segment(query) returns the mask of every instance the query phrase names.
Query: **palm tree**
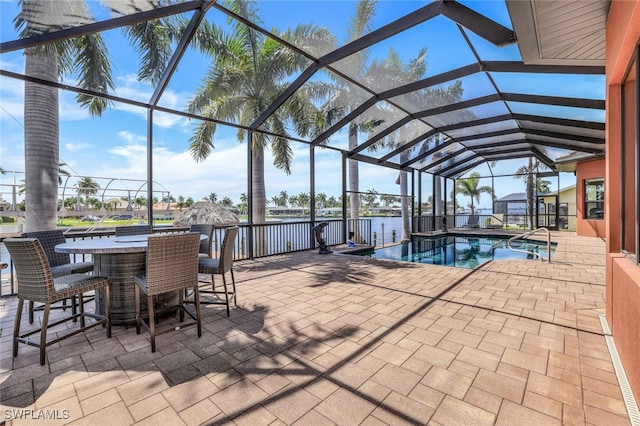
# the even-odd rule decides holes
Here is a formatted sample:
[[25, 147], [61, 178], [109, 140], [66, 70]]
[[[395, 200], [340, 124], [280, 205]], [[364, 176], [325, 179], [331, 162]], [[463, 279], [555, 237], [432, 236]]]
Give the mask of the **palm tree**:
[[535, 184], [535, 191], [538, 193], [547, 193], [551, 192], [551, 182], [547, 180], [545, 180], [539, 177], [537, 177], [536, 176], [534, 186]]
[[[25, 230], [30, 231], [56, 228], [59, 155], [59, 130], [58, 89], [25, 81], [24, 119], [25, 139], [25, 179], [30, 189], [24, 194], [27, 218]], [[56, 82], [60, 76], [78, 71], [80, 87], [97, 91], [113, 89], [110, 66], [106, 54], [106, 50], [100, 34], [92, 34], [50, 44], [27, 48], [25, 52], [25, 75]], [[23, 38], [51, 31], [87, 23], [94, 21], [84, 1], [46, 2], [35, 0], [23, 0], [21, 12], [16, 18], [16, 26]], [[88, 107], [91, 115], [99, 115], [107, 106], [106, 99], [79, 94], [76, 99], [84, 106]], [[51, 22], [58, 26], [46, 26], [42, 22]]]
[[324, 193], [317, 193], [315, 197], [316, 209], [319, 209], [326, 208], [328, 199], [327, 195]]
[[[426, 60], [428, 51], [422, 47], [414, 59], [405, 64], [395, 50], [391, 49], [387, 58], [379, 64], [375, 63], [371, 67], [378, 69], [376, 73], [380, 78], [396, 85], [414, 82], [424, 77], [427, 67]], [[429, 88], [411, 93], [405, 96], [406, 102], [412, 104], [414, 109], [418, 110], [455, 102], [461, 99], [463, 91], [461, 82], [457, 81], [445, 88], [433, 89]], [[411, 210], [408, 183], [408, 172], [401, 171], [396, 183], [400, 185], [401, 198], [402, 234], [401, 241], [409, 241], [411, 236], [410, 225], [410, 218]], [[414, 139], [422, 133], [424, 128], [421, 122], [413, 121], [383, 139], [379, 144], [388, 146], [394, 149], [403, 145]], [[417, 148], [407, 148], [400, 153], [400, 164], [409, 160], [411, 152]], [[427, 151], [430, 147], [428, 141], [420, 145], [420, 149]], [[441, 188], [438, 184], [436, 189]]]
[[285, 207], [288, 205], [289, 197], [289, 196], [287, 193], [287, 191], [281, 191], [278, 197], [279, 203], [278, 201], [278, 205]]
[[378, 193], [375, 189], [367, 190], [367, 191], [368, 192], [360, 194], [360, 197], [365, 205], [365, 206], [369, 208], [374, 207], [378, 197]]
[[240, 199], [240, 203], [238, 206], [239, 210], [242, 214], [246, 214], [248, 209], [248, 198], [246, 194], [247, 193], [241, 193], [239, 199]]
[[489, 186], [479, 186], [480, 173], [476, 172], [472, 172], [468, 178], [456, 180], [456, 193], [471, 197], [470, 198], [470, 202], [471, 214], [475, 214], [475, 209], [474, 200], [479, 203], [481, 194], [484, 193], [489, 194], [493, 197], [493, 189]]
[[[188, 105], [188, 112], [222, 120], [235, 121], [242, 125], [249, 125], [259, 117], [266, 105], [270, 104], [285, 90], [289, 83], [288, 78], [306, 66], [305, 60], [286, 47], [237, 21], [232, 21], [228, 32], [218, 28], [213, 24], [207, 44], [200, 47], [213, 58], [213, 63], [205, 79]], [[286, 136], [292, 126], [298, 135], [303, 136], [309, 133], [311, 108], [310, 100], [300, 92], [294, 95], [262, 124], [262, 128], [284, 136], [275, 136], [257, 132], [253, 133], [251, 142], [252, 170], [252, 205], [253, 221], [257, 223], [265, 221], [266, 198], [264, 176], [264, 150], [269, 146], [273, 153], [275, 166], [290, 175], [292, 153]], [[294, 29], [280, 33], [274, 30], [276, 35], [311, 52], [320, 45], [333, 44], [329, 32], [309, 25], [300, 25]], [[205, 160], [213, 148], [213, 139], [217, 123], [204, 121], [199, 124], [190, 140], [190, 152], [197, 162]], [[227, 0], [225, 4], [231, 11], [254, 22], [261, 23], [256, 3], [237, 0]], [[239, 141], [246, 141], [246, 132], [242, 130], [237, 133]]]
[[67, 170], [62, 168], [62, 167], [67, 165], [66, 163], [62, 162], [60, 162], [58, 167], [58, 184], [62, 186], [63, 182], [62, 176], [70, 177], [72, 175]]
[[[25, 180], [29, 186], [25, 199], [27, 219], [25, 231], [55, 229], [57, 216], [57, 196], [59, 177], [59, 128], [58, 89], [25, 81], [24, 117], [25, 147]], [[61, 76], [78, 73], [78, 87], [96, 92], [109, 93], [114, 87], [106, 46], [99, 32], [25, 49], [25, 75], [56, 82]], [[21, 12], [14, 20], [22, 38], [90, 23], [95, 21], [85, 0], [50, 1], [32, 0], [22, 0]], [[124, 29], [133, 41], [142, 59], [138, 80], [156, 83], [164, 73], [171, 52], [170, 44], [177, 36], [176, 27], [166, 24], [169, 20], [156, 20], [133, 25]], [[107, 99], [79, 93], [75, 99], [94, 116], [101, 115], [108, 105]], [[121, 2], [109, 2], [114, 7], [128, 7]], [[137, 0], [128, 0], [134, 8]]]
[[100, 187], [99, 183], [95, 181], [90, 177], [84, 177], [77, 182], [74, 186], [78, 194], [78, 197], [85, 196], [85, 207], [88, 207], [89, 203], [89, 198], [91, 195], [95, 195]]
[[535, 176], [541, 163], [536, 158], [534, 161], [533, 157], [529, 157], [528, 164], [517, 169], [514, 176], [515, 179], [521, 179], [525, 181], [527, 198], [527, 214], [529, 218], [530, 229], [533, 229], [534, 217], [535, 192], [546, 187], [548, 189], [549, 184], [544, 184], [545, 181], [541, 180]]
[[309, 193], [303, 192], [302, 192], [297, 195], [298, 205], [298, 206], [303, 207], [309, 206], [310, 204], [310, 197]]
[[[335, 79], [334, 93], [330, 98], [329, 105], [324, 105], [321, 109], [325, 111], [336, 111], [331, 105], [340, 105], [340, 114], [348, 114], [364, 102], [369, 95], [353, 85], [331, 74]], [[345, 44], [357, 40], [371, 31], [376, 10], [377, 0], [361, 0], [356, 4], [356, 9], [347, 31], [348, 37]], [[359, 81], [373, 82], [378, 77], [371, 74], [373, 69], [369, 67], [369, 49], [363, 49], [358, 52], [342, 60], [340, 67], [344, 73]], [[359, 215], [359, 177], [358, 160], [349, 159], [348, 164], [349, 188], [350, 193], [349, 199], [350, 219], [357, 219]], [[358, 133], [370, 131], [382, 122], [378, 118], [360, 116], [349, 124], [348, 137], [348, 151], [354, 150], [358, 145]]]

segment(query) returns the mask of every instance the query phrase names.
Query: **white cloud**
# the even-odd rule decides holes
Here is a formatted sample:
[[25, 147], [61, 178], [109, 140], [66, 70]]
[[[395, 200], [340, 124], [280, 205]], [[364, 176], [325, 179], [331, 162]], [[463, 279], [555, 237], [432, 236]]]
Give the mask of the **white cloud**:
[[89, 143], [85, 142], [79, 142], [77, 143], [68, 143], [64, 144], [64, 146], [69, 152], [80, 151], [85, 150], [93, 147], [93, 145]]
[[[149, 84], [138, 82], [136, 74], [127, 74], [116, 79], [123, 86], [118, 86], [115, 91], [115, 95], [120, 97], [134, 100], [145, 103], [149, 102], [153, 94], [153, 90]], [[188, 127], [188, 119], [178, 115], [155, 111], [153, 117], [153, 121], [154, 125], [162, 128], [172, 128], [175, 126]], [[190, 95], [186, 93], [176, 93], [170, 89], [166, 89], [160, 99], [159, 105], [168, 108], [178, 110], [183, 110], [185, 106], [184, 100], [189, 98]], [[147, 109], [133, 105], [121, 103], [117, 103], [113, 106], [118, 110], [130, 112], [147, 119]]]
[[131, 132], [131, 131], [126, 130], [122, 130], [117, 132], [117, 136], [124, 141], [130, 143], [132, 143], [137, 142], [135, 143], [146, 145], [146, 140], [147, 140], [146, 136], [142, 135], [138, 135]]

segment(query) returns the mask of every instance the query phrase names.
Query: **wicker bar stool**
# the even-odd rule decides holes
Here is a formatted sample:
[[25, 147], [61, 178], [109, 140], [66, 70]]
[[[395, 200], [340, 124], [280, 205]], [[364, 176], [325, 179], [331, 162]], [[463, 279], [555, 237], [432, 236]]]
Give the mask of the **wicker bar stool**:
[[125, 226], [116, 226], [116, 237], [123, 237], [127, 235], [145, 235], [153, 233], [153, 227], [150, 225], [127, 225]]
[[[197, 292], [198, 282], [198, 252], [200, 244], [200, 234], [196, 233], [151, 234], [148, 238], [148, 245], [146, 257], [146, 274], [135, 277], [136, 332], [140, 334], [141, 325], [150, 331], [152, 353], [156, 350], [155, 338], [157, 334], [163, 334], [170, 331], [179, 330], [186, 327], [196, 325], [199, 338], [201, 334], [201, 314], [199, 302], [196, 306], [196, 317], [186, 309], [184, 303], [184, 294], [186, 289], [193, 288], [196, 293], [196, 300], [198, 300]], [[179, 299], [178, 306], [181, 324], [186, 313], [195, 321], [157, 331], [155, 325], [155, 314], [153, 297], [168, 293], [177, 293]], [[141, 292], [147, 295], [148, 322], [144, 321], [141, 316]], [[164, 307], [163, 311], [170, 309], [175, 311], [175, 307]]]
[[[36, 231], [23, 233], [21, 237], [38, 239], [50, 264], [52, 275], [55, 278], [71, 274], [79, 274], [92, 272], [94, 268], [94, 263], [89, 261], [79, 262], [72, 262], [69, 254], [55, 252], [55, 245], [67, 242], [62, 230], [48, 230], [46, 231]], [[34, 311], [42, 310], [45, 305], [34, 306], [34, 302], [30, 300], [28, 313], [29, 317], [29, 323], [33, 324], [33, 315]], [[66, 299], [62, 299], [62, 306], [52, 306], [51, 309], [61, 309], [66, 310], [67, 306]], [[71, 306], [73, 314], [77, 314], [75, 298], [72, 298], [72, 302]], [[94, 299], [90, 298], [84, 300], [87, 302]]]
[[[17, 274], [19, 300], [16, 313], [13, 337], [13, 357], [17, 357], [19, 342], [40, 348], [40, 364], [45, 365], [45, 353], [46, 347], [100, 324], [105, 324], [107, 329], [107, 337], [111, 337], [110, 311], [107, 296], [105, 306], [105, 315], [101, 315], [84, 311], [83, 294], [97, 289], [104, 288], [107, 295], [109, 291], [108, 278], [99, 276], [82, 274], [69, 274], [54, 278], [44, 250], [38, 239], [34, 238], [11, 238], [3, 241], [10, 254]], [[43, 315], [40, 328], [20, 334], [22, 311], [25, 300], [44, 304]], [[78, 312], [49, 324], [49, 317], [51, 304], [75, 296], [79, 297]], [[80, 318], [80, 327], [56, 338], [47, 341], [47, 328]], [[39, 343], [30, 340], [29, 336], [40, 333]], [[95, 319], [94, 323], [87, 325], [85, 321], [86, 316]]]
[[148, 225], [131, 225], [127, 226], [115, 226], [115, 236], [117, 237], [121, 236], [142, 235], [152, 234], [153, 230], [152, 226]]
[[[230, 299], [233, 299], [234, 304], [237, 305], [235, 279], [232, 268], [233, 264], [234, 246], [239, 230], [239, 226], [233, 226], [225, 229], [225, 233], [221, 247], [220, 254], [218, 260], [208, 256], [199, 258], [199, 262], [198, 267], [199, 273], [211, 275], [212, 285], [212, 290], [199, 289], [199, 293], [217, 295], [224, 295], [224, 299], [219, 298], [215, 300], [207, 299], [202, 300], [202, 304], [221, 304], [226, 305], [227, 312], [227, 316], [230, 317]], [[222, 275], [224, 291], [219, 291], [215, 290], [214, 274]], [[231, 276], [232, 291], [229, 292], [226, 279], [226, 272], [230, 272]]]
[[199, 250], [199, 256], [206, 256], [211, 257], [212, 253], [212, 242], [214, 227], [212, 224], [191, 224], [189, 232], [196, 232], [206, 236], [208, 238], [205, 240], [201, 240]]

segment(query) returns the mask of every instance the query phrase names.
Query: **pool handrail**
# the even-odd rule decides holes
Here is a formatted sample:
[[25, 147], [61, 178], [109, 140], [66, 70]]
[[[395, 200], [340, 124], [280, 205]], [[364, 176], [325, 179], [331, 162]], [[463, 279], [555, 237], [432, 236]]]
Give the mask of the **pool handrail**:
[[532, 254], [535, 258], [536, 255], [541, 261], [545, 260], [541, 254], [537, 252], [518, 249], [511, 246], [511, 243], [516, 240], [526, 238], [540, 231], [545, 231], [547, 236], [547, 252], [548, 256], [547, 261], [551, 263], [551, 235], [549, 230], [544, 227], [540, 227], [515, 236], [509, 239], [507, 243], [507, 246], [511, 251], [528, 254]]

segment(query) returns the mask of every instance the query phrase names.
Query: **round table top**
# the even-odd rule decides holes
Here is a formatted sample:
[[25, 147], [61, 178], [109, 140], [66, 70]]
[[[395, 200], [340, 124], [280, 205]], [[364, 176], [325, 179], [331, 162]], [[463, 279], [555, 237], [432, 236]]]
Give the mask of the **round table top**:
[[[55, 246], [55, 251], [60, 253], [85, 254], [106, 254], [129, 253], [138, 253], [147, 251], [147, 240], [149, 235], [133, 235], [129, 236], [110, 237], [80, 240], [59, 244]], [[200, 237], [201, 241], [209, 238], [205, 235], [201, 233]]]

